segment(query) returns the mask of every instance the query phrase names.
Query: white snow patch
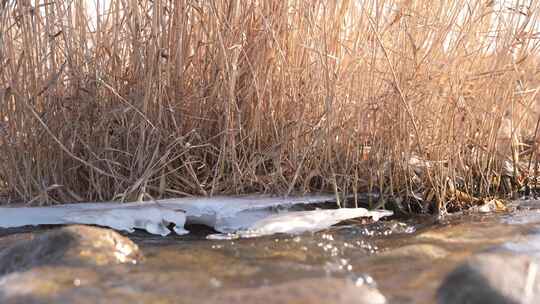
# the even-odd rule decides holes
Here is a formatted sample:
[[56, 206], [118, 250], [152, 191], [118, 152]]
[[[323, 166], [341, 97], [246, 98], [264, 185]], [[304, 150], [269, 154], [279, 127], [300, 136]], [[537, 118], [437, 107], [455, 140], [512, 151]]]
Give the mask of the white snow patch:
[[173, 223], [176, 234], [185, 234], [189, 232], [184, 229], [185, 224], [203, 224], [213, 228], [217, 231], [226, 234], [233, 234], [239, 232], [244, 235], [256, 233], [263, 235], [274, 233], [300, 233], [304, 231], [318, 231], [348, 218], [369, 216], [377, 220], [386, 213], [379, 211], [368, 211], [363, 208], [288, 212], [291, 206], [330, 202], [336, 198], [332, 195], [323, 195], [295, 197], [275, 197], [258, 195], [256, 196], [224, 197], [201, 197], [170, 199], [148, 202], [126, 203], [88, 203], [70, 204], [48, 207], [24, 207], [20, 208], [8, 207], [0, 208], [0, 228], [8, 228], [32, 225], [71, 224], [90, 224], [108, 227], [118, 230], [132, 232], [136, 229], [143, 229], [150, 233], [164, 236], [170, 233], [168, 226]]

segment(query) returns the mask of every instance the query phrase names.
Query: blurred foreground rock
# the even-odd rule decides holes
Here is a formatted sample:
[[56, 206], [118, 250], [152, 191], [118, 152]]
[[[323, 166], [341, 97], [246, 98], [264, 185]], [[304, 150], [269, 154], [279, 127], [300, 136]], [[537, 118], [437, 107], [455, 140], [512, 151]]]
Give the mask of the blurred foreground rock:
[[[67, 303], [113, 303], [118, 304], [141, 303], [188, 304], [193, 303], [216, 304], [246, 303], [285, 304], [307, 303], [312, 304], [385, 304], [386, 300], [377, 289], [368, 285], [358, 285], [348, 279], [324, 278], [302, 279], [273, 285], [251, 288], [216, 289], [209, 293], [203, 287], [208, 284], [208, 277], [173, 271], [159, 275], [153, 272], [149, 275], [135, 271], [136, 277], [131, 273], [110, 272], [87, 268], [58, 266], [60, 267], [42, 266], [23, 272], [15, 272], [0, 278], [0, 303], [10, 304]], [[107, 281], [113, 276], [114, 285]]]
[[22, 240], [0, 251], [0, 275], [18, 271], [22, 271], [33, 267], [52, 264], [59, 265], [105, 265], [123, 263], [136, 263], [142, 256], [137, 245], [127, 238], [112, 230], [87, 226], [80, 226], [76, 225], [51, 230], [38, 235], [28, 240]]
[[437, 292], [437, 304], [450, 304], [463, 303], [474, 304], [487, 303], [494, 304], [519, 303], [525, 304], [540, 303], [540, 260], [530, 256], [500, 252], [498, 253], [486, 253], [475, 255], [458, 267], [447, 276]]
[[310, 303], [315, 304], [319, 303], [350, 304], [382, 304], [386, 303], [385, 297], [374, 287], [365, 284], [359, 285], [349, 280], [330, 278], [322, 279], [304, 279], [271, 286], [266, 286], [255, 288], [238, 289], [220, 294], [213, 298], [209, 303], [254, 303], [277, 304]]

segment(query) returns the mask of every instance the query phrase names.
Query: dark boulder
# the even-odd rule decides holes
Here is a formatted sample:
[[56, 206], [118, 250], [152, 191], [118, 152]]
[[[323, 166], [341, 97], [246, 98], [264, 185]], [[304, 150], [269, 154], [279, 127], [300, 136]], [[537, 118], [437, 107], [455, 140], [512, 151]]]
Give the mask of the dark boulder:
[[486, 303], [495, 304], [540, 303], [540, 260], [529, 256], [500, 252], [498, 253], [484, 253], [475, 255], [459, 266], [447, 276], [437, 292], [437, 303], [444, 304], [465, 303], [469, 304]]

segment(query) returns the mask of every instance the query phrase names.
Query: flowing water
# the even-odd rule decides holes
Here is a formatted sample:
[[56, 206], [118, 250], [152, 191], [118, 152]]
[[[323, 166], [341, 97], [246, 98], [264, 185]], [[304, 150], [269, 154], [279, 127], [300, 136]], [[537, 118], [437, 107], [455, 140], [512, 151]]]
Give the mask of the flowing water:
[[[355, 284], [376, 287], [387, 299], [389, 303], [435, 303], [435, 294], [445, 275], [472, 254], [496, 248], [534, 255], [540, 255], [540, 203], [530, 201], [519, 203], [511, 213], [482, 214], [476, 213], [455, 215], [439, 220], [427, 216], [410, 219], [390, 219], [375, 223], [349, 222], [318, 233], [308, 233], [297, 236], [284, 235], [232, 240], [208, 240], [204, 237], [213, 232], [203, 227], [187, 227], [194, 232], [186, 236], [159, 237], [140, 232], [126, 235], [139, 246], [144, 256], [138, 263], [100, 266], [68, 265], [40, 266], [17, 274], [13, 284], [4, 284], [0, 294], [8, 294], [17, 288], [30, 290], [20, 303], [96, 303], [96, 299], [104, 303], [271, 303], [271, 298], [285, 299], [274, 303], [288, 303], [287, 298], [299, 294], [311, 294], [310, 303], [332, 303], [326, 296], [330, 293], [346, 292], [341, 280], [349, 280]], [[12, 244], [38, 234], [48, 228], [0, 230], [0, 248], [7, 248]]]

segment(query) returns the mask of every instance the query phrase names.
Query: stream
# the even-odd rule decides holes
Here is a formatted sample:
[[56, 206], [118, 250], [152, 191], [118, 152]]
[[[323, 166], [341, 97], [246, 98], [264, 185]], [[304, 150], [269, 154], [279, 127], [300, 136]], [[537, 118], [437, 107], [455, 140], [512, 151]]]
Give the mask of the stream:
[[[454, 214], [440, 220], [427, 215], [408, 219], [390, 218], [373, 223], [351, 220], [317, 233], [304, 233], [300, 235], [276, 235], [253, 238], [225, 240], [207, 240], [206, 236], [216, 232], [204, 226], [187, 226], [191, 233], [187, 235], [155, 236], [142, 231], [122, 235], [135, 243], [141, 256], [131, 258], [129, 244], [121, 248], [129, 259], [123, 258], [123, 263], [108, 263], [105, 244], [94, 254], [90, 247], [74, 247], [69, 241], [61, 256], [55, 256], [58, 245], [41, 247], [27, 246], [29, 242], [59, 227], [47, 226], [0, 229], [0, 303], [307, 303], [383, 303], [381, 297], [386, 298], [386, 303], [437, 303], [437, 291], [449, 273], [469, 258], [482, 253], [499, 252], [540, 258], [540, 202], [531, 201], [512, 202], [512, 211], [504, 213], [470, 213]], [[25, 242], [25, 246], [9, 253], [9, 249]], [[22, 267], [10, 269], [10, 265], [20, 262]], [[118, 249], [121, 242], [115, 239], [114, 248]], [[27, 263], [21, 256], [29, 255]]]

